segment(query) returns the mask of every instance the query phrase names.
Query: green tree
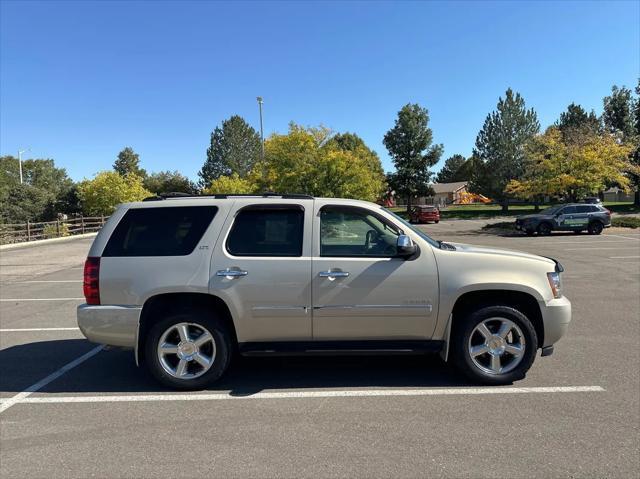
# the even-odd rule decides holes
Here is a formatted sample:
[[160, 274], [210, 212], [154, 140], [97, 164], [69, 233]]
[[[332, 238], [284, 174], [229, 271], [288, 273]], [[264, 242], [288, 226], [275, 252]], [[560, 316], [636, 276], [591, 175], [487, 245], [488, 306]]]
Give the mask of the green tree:
[[112, 171], [104, 171], [99, 173], [91, 180], [85, 180], [78, 184], [78, 193], [83, 211], [87, 215], [110, 215], [120, 203], [136, 201], [140, 201], [147, 197], [152, 196], [152, 193], [145, 189], [143, 185], [143, 179], [135, 174], [129, 174], [124, 176]]
[[46, 219], [45, 214], [47, 207], [51, 202], [51, 195], [45, 190], [26, 184], [21, 184], [18, 182], [3, 189], [0, 195], [0, 218], [2, 223], [23, 223], [29, 221], [41, 221]]
[[228, 176], [220, 176], [214, 180], [208, 188], [203, 191], [204, 194], [209, 194], [209, 195], [226, 193], [231, 194], [250, 194], [258, 192], [258, 186], [253, 179], [247, 178], [241, 178], [237, 173], [233, 173]]
[[146, 176], [146, 171], [139, 166], [140, 161], [139, 156], [131, 147], [125, 147], [122, 151], [118, 153], [118, 156], [113, 165], [113, 169], [122, 176], [133, 174], [143, 178]]
[[446, 160], [442, 168], [436, 177], [436, 183], [450, 183], [454, 182], [467, 181], [470, 179], [471, 169], [471, 162], [466, 159], [463, 155], [458, 154], [454, 154]]
[[250, 172], [255, 162], [260, 158], [261, 150], [261, 142], [259, 134], [240, 116], [235, 115], [222, 122], [221, 127], [216, 127], [211, 134], [210, 144], [208, 148], [206, 161], [198, 174], [200, 178], [200, 185], [205, 188], [209, 186], [213, 180], [221, 176], [226, 176], [236, 173], [241, 177], [246, 177]]
[[433, 137], [432, 131], [428, 126], [429, 119], [428, 110], [416, 104], [406, 104], [399, 112], [394, 126], [385, 134], [383, 142], [393, 160], [396, 171], [389, 177], [398, 195], [407, 197], [407, 210], [411, 208], [412, 197], [429, 194], [432, 190], [428, 183], [434, 173], [430, 170], [439, 160], [442, 154], [443, 148], [442, 144], [432, 145]]
[[379, 159], [363, 144], [349, 149], [338, 140], [333, 141], [329, 130], [325, 128], [304, 128], [292, 123], [287, 135], [274, 134], [265, 143], [265, 160], [258, 163], [249, 177], [257, 185], [259, 191], [275, 191], [283, 193], [304, 193], [318, 196], [355, 198], [376, 201], [384, 191], [384, 177]]
[[384, 176], [384, 171], [378, 154], [367, 146], [362, 138], [356, 134], [347, 132], [345, 133], [338, 133], [334, 135], [328, 140], [327, 145], [328, 148], [334, 148], [353, 153], [364, 161], [373, 174], [377, 177], [380, 178]]
[[169, 170], [152, 173], [144, 178], [143, 182], [146, 189], [151, 192], [157, 194], [163, 193], [178, 192], [193, 194], [197, 193], [197, 188], [188, 178], [177, 171], [167, 171]]
[[483, 127], [476, 138], [474, 155], [478, 160], [478, 167], [474, 169], [473, 177], [471, 183], [471, 190], [497, 200], [501, 203], [503, 211], [508, 211], [508, 199], [505, 188], [511, 180], [521, 178], [524, 172], [525, 154], [526, 145], [538, 132], [540, 128], [536, 113], [533, 109], [526, 110], [525, 101], [519, 93], [514, 93], [510, 88], [506, 91], [505, 98], [500, 98], [497, 105], [497, 110], [487, 115]]
[[620, 135], [623, 141], [629, 141], [634, 135], [634, 101], [632, 97], [632, 92], [624, 86], [620, 88], [614, 85], [611, 91], [611, 95], [604, 98], [603, 102], [604, 106], [603, 117], [603, 121], [606, 128], [609, 132]]
[[567, 141], [579, 141], [579, 136], [598, 134], [601, 130], [601, 122], [593, 110], [588, 113], [579, 105], [572, 103], [568, 106], [566, 111], [561, 113], [559, 119], [555, 124]]

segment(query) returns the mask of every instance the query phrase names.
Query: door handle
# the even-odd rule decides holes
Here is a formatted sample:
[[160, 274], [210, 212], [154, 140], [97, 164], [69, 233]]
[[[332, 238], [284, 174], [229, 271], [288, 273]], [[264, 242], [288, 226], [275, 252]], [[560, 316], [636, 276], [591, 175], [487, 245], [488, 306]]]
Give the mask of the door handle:
[[349, 276], [349, 272], [339, 271], [333, 271], [329, 270], [331, 271], [320, 271], [319, 276], [324, 278], [328, 278], [331, 280], [341, 277], [347, 277]]
[[216, 276], [229, 278], [229, 279], [237, 277], [247, 276], [248, 275], [248, 271], [241, 270], [237, 270], [226, 268], [228, 269], [223, 270], [219, 270], [216, 272]]

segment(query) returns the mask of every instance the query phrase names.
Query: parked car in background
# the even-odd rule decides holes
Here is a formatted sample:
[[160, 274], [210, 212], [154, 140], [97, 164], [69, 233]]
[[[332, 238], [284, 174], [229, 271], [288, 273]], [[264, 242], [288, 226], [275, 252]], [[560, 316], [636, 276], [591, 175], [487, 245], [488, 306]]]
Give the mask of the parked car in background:
[[582, 201], [587, 204], [602, 204], [602, 201], [597, 197], [587, 197]]
[[409, 216], [411, 223], [426, 223], [430, 222], [437, 223], [440, 221], [440, 213], [438, 208], [434, 206], [428, 205], [419, 205], [412, 207]]
[[553, 231], [571, 231], [578, 233], [586, 230], [591, 234], [601, 234], [603, 229], [611, 226], [611, 212], [600, 204], [593, 204], [575, 203], [553, 206], [544, 210], [539, 213], [521, 216], [517, 217], [515, 224], [516, 229], [521, 231], [530, 236], [537, 232], [540, 235], [548, 235]]
[[137, 364], [144, 363], [152, 375], [163, 384], [178, 389], [200, 389], [222, 377], [233, 355], [440, 353], [445, 361], [452, 360], [472, 381], [493, 385], [507, 384], [523, 378], [534, 361], [538, 349], [547, 357], [567, 330], [571, 317], [571, 304], [562, 292], [562, 266], [553, 259], [521, 252], [436, 241], [389, 210], [373, 203], [343, 199], [271, 194], [260, 196], [217, 195], [208, 197], [171, 198], [120, 205], [97, 235], [85, 263], [84, 284], [86, 303], [77, 307], [79, 329], [90, 341], [134, 349]]

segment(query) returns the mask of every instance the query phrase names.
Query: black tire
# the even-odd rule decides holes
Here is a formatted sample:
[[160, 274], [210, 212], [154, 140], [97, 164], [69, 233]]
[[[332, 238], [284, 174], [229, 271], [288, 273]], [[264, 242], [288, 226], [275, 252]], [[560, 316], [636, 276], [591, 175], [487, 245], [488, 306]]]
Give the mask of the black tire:
[[438, 224], [439, 222], [439, 220], [435, 220], [435, 223]]
[[573, 230], [574, 234], [581, 234], [582, 232], [582, 230], [574, 230], [574, 232]]
[[[487, 385], [499, 385], [510, 384], [525, 377], [526, 373], [534, 362], [538, 345], [538, 341], [535, 329], [529, 319], [522, 313], [513, 307], [503, 306], [488, 306], [468, 314], [455, 324], [451, 340], [451, 349], [453, 362], [461, 372], [474, 382]], [[511, 370], [505, 373], [491, 374], [479, 368], [474, 362], [469, 351], [470, 341], [475, 328], [481, 323], [490, 318], [504, 318], [517, 325], [524, 337], [524, 351], [519, 363]]]
[[[231, 342], [232, 337], [226, 324], [214, 313], [206, 313], [199, 310], [189, 312], [170, 313], [152, 326], [147, 335], [145, 342], [145, 365], [153, 377], [162, 384], [170, 388], [182, 390], [195, 390], [202, 389], [220, 379], [227, 369], [230, 362], [232, 349]], [[213, 363], [205, 373], [192, 379], [179, 379], [169, 374], [161, 364], [157, 351], [158, 343], [164, 333], [172, 326], [181, 323], [190, 323], [194, 329], [202, 328], [210, 332], [213, 337], [215, 349], [215, 354], [213, 358]]]
[[589, 234], [594, 235], [600, 235], [602, 232], [604, 228], [602, 222], [598, 221], [592, 221], [588, 226], [588, 230]]
[[552, 226], [548, 223], [547, 222], [543, 222], [538, 225], [537, 230], [538, 234], [542, 236], [546, 236], [550, 235], [552, 230]]
[[533, 236], [535, 232], [534, 230], [530, 229], [526, 229], [525, 232], [526, 235], [529, 236]]

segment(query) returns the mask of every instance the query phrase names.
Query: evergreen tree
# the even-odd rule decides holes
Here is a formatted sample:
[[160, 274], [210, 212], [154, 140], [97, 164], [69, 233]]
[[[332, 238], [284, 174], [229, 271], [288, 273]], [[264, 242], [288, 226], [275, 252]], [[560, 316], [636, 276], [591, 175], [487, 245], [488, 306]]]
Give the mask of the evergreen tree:
[[140, 168], [139, 163], [140, 162], [139, 155], [130, 147], [125, 147], [119, 154], [113, 165], [113, 169], [122, 176], [126, 176], [130, 174], [134, 174], [143, 178], [146, 176], [146, 171]]
[[487, 116], [483, 126], [476, 139], [474, 155], [478, 160], [478, 167], [474, 169], [471, 185], [471, 190], [501, 202], [503, 211], [508, 211], [508, 201], [504, 190], [509, 181], [521, 178], [524, 172], [525, 155], [525, 146], [538, 132], [540, 128], [536, 113], [533, 109], [526, 110], [525, 101], [519, 93], [515, 93], [509, 88], [506, 92], [505, 98], [500, 97], [496, 110]]
[[464, 166], [467, 164], [467, 160], [463, 155], [455, 154], [446, 160], [444, 165], [437, 175], [436, 180], [437, 183], [449, 183], [470, 180], [466, 175], [471, 172], [465, 170]]

